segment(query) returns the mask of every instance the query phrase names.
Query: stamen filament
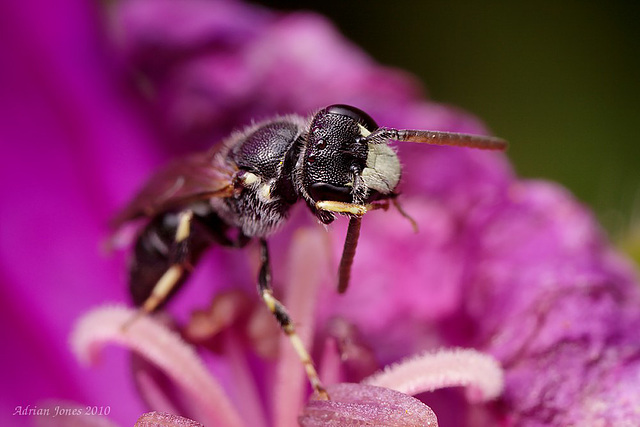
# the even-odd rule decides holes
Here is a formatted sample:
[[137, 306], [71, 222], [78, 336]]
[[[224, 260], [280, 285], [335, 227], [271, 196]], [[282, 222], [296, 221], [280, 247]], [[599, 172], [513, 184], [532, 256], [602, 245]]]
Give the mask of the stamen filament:
[[186, 391], [202, 410], [202, 414], [208, 418], [203, 424], [230, 427], [242, 427], [242, 421], [236, 409], [228, 399], [222, 387], [210, 374], [194, 350], [179, 337], [149, 316], [142, 317], [125, 329], [121, 327], [137, 313], [134, 309], [121, 306], [108, 306], [96, 309], [88, 313], [78, 321], [71, 337], [71, 347], [79, 360], [88, 364], [96, 361], [100, 348], [107, 343], [116, 343], [135, 351], [155, 364], [169, 376], [172, 380]]
[[503, 389], [504, 379], [503, 372], [498, 362], [492, 356], [470, 349], [447, 349], [431, 353], [427, 353], [409, 358], [387, 367], [382, 371], [367, 378], [361, 383], [388, 388], [412, 395], [447, 387], [462, 386], [469, 386], [471, 389], [467, 396], [470, 401], [481, 401], [494, 399], [499, 396]]

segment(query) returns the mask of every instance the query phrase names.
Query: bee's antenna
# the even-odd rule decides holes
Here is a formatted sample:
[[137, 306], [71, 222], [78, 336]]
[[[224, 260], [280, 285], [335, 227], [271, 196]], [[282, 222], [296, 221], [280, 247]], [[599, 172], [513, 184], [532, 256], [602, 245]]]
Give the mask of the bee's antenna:
[[389, 140], [393, 140], [405, 142], [428, 143], [426, 144], [467, 147], [491, 150], [505, 150], [509, 144], [505, 140], [496, 137], [437, 131], [399, 129], [380, 127], [364, 138], [364, 142], [376, 144], [385, 143]]

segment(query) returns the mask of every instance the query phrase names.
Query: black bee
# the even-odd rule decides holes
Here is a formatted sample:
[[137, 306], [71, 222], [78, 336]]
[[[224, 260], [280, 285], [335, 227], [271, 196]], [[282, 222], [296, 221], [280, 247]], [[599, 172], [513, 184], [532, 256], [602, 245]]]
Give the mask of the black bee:
[[140, 217], [149, 218], [146, 226], [138, 236], [129, 270], [131, 295], [143, 314], [153, 312], [171, 296], [185, 280], [204, 251], [214, 243], [230, 247], [243, 247], [252, 239], [258, 239], [261, 246], [261, 266], [258, 279], [258, 292], [292, 342], [303, 363], [314, 391], [326, 396], [309, 356], [297, 335], [286, 309], [272, 294], [269, 254], [266, 238], [284, 223], [292, 206], [301, 199], [322, 224], [330, 224], [338, 213], [350, 218], [339, 272], [338, 288], [341, 293], [346, 290], [360, 230], [361, 218], [368, 211], [387, 204], [398, 195], [396, 191], [401, 175], [401, 166], [395, 151], [388, 145], [391, 140], [501, 150], [506, 148], [506, 142], [497, 138], [435, 131], [403, 130], [381, 127], [365, 112], [347, 105], [332, 105], [307, 118], [291, 114], [260, 122], [233, 134], [216, 148], [177, 160], [155, 174], [115, 220], [116, 227]]

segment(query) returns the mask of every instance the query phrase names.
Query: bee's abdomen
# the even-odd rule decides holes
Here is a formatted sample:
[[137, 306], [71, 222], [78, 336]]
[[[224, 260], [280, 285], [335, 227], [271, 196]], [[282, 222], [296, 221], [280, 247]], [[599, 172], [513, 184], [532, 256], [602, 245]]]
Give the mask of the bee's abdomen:
[[179, 263], [181, 267], [181, 276], [176, 285], [165, 300], [170, 300], [187, 278], [191, 270], [202, 254], [213, 241], [211, 237], [205, 233], [199, 232], [192, 232], [187, 243], [184, 254], [180, 254], [175, 239], [178, 221], [179, 213], [166, 213], [156, 217], [150, 221], [138, 236], [129, 265], [129, 288], [134, 304], [140, 306], [145, 302], [158, 282], [171, 266]]

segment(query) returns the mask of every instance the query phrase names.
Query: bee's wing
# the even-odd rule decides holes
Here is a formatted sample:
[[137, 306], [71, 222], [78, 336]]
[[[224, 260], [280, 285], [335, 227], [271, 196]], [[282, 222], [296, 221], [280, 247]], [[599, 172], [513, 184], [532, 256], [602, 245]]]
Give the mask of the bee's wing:
[[229, 197], [233, 192], [232, 178], [237, 169], [217, 159], [215, 151], [210, 152], [194, 154], [170, 163], [151, 177], [134, 198], [113, 220], [112, 225], [117, 229], [126, 222], [141, 217], [152, 217], [161, 212], [177, 208], [189, 203], [214, 197]]

